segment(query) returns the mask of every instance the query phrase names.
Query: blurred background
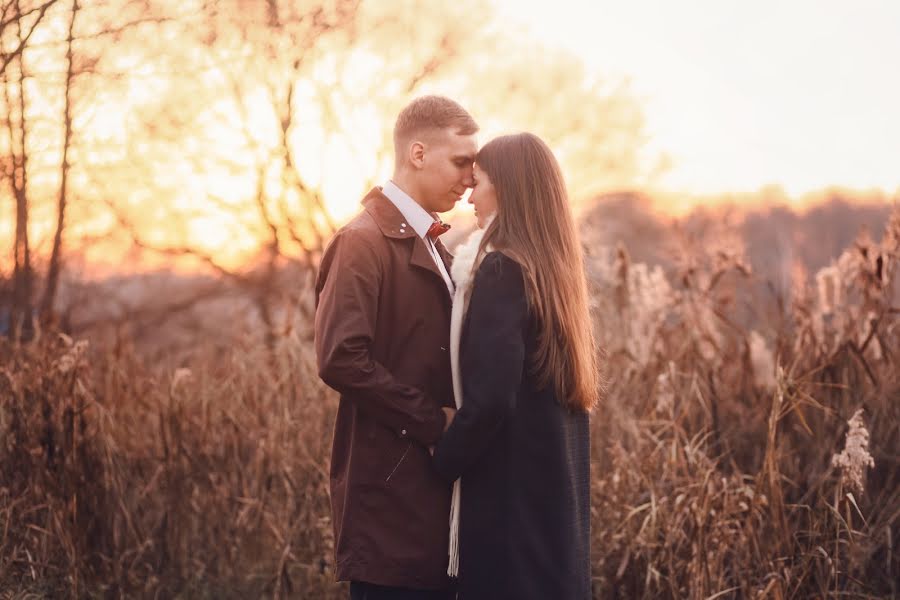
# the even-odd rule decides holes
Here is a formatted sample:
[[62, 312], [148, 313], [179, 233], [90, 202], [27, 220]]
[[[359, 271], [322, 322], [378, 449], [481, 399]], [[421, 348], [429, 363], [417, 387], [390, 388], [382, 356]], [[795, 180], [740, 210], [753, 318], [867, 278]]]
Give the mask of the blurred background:
[[[357, 212], [363, 193], [391, 176], [391, 132], [397, 112], [414, 96], [434, 92], [459, 100], [481, 125], [480, 144], [502, 133], [530, 130], [549, 142], [563, 166], [585, 247], [598, 337], [607, 352], [608, 388], [594, 423], [595, 595], [633, 597], [793, 597], [896, 593], [900, 507], [898, 482], [900, 293], [894, 272], [900, 243], [900, 4], [886, 0], [697, 1], [459, 0], [0, 0], [0, 429], [7, 441], [0, 467], [1, 589], [127, 597], [338, 597], [345, 592], [331, 583], [327, 468], [335, 396], [318, 381], [312, 352], [313, 282], [322, 253], [334, 231]], [[853, 413], [864, 407], [875, 458], [869, 497], [844, 497], [844, 480], [832, 467]], [[449, 215], [451, 248], [475, 226], [470, 206], [462, 202]]]
[[[416, 94], [441, 93], [461, 101], [482, 125], [481, 142], [511, 131], [531, 130], [549, 141], [563, 165], [578, 214], [600, 211], [610, 242], [657, 245], [658, 240], [627, 230], [644, 218], [665, 224], [698, 211], [734, 211], [734, 220], [766, 214], [766, 234], [780, 239], [780, 268], [790, 268], [798, 252], [818, 268], [836, 256], [863, 223], [877, 228], [900, 189], [900, 84], [898, 78], [900, 6], [871, 0], [854, 6], [841, 2], [696, 2], [684, 7], [660, 1], [617, 3], [479, 1], [295, 2], [229, 0], [220, 2], [3, 0], [2, 51], [0, 229], [0, 329], [27, 328], [36, 314], [75, 330], [101, 319], [134, 318], [138, 306], [165, 301], [189, 311], [183, 290], [141, 298], [141, 291], [213, 279], [230, 288], [272, 287], [263, 297], [286, 293], [270, 280], [284, 269], [312, 270], [331, 232], [358, 211], [361, 195], [391, 175], [391, 129], [398, 110]], [[462, 205], [450, 216], [460, 234], [471, 227], [470, 207]], [[277, 312], [279, 300], [260, 298], [259, 313]], [[803, 247], [815, 229], [815, 251]], [[200, 303], [222, 295], [206, 290]], [[103, 300], [86, 302], [102, 288]]]

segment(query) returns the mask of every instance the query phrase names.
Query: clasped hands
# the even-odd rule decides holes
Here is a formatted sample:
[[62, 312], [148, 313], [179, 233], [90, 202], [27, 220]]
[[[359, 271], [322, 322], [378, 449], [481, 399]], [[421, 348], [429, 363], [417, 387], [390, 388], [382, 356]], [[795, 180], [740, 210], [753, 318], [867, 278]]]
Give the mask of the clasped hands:
[[[453, 420], [455, 416], [457, 411], [455, 408], [447, 407], [442, 407], [445, 417], [445, 424], [442, 432], [446, 432]], [[429, 453], [433, 456], [435, 447], [433, 445], [428, 447]]]

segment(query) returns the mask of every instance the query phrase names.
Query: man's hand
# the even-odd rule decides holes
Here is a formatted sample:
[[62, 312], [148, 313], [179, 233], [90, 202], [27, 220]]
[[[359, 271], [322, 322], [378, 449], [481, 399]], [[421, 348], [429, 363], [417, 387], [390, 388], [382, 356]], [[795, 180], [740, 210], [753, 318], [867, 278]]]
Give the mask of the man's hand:
[[[443, 431], [446, 432], [453, 420], [457, 411], [455, 408], [445, 407], [441, 407], [444, 413], [445, 417], [445, 423]], [[429, 454], [432, 456], [434, 455], [435, 447], [434, 445], [428, 447]]]
[[441, 407], [445, 415], [445, 423], [443, 431], [446, 432], [453, 420], [457, 411], [455, 408]]

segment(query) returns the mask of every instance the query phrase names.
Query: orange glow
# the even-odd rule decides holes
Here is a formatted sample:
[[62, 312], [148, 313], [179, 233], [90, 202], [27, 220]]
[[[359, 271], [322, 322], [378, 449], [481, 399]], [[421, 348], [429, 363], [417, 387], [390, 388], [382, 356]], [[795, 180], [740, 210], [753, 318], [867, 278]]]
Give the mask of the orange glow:
[[[500, 35], [489, 28], [473, 37], [457, 18], [472, 7], [430, 8], [435, 14], [409, 17], [415, 27], [399, 25], [349, 45], [345, 38], [322, 41], [302, 72], [233, 40], [218, 48], [199, 38], [187, 43], [175, 28], [160, 28], [154, 36], [125, 40], [104, 56], [103, 69], [125, 75], [93, 80], [75, 98], [77, 145], [74, 152], [66, 244], [90, 272], [152, 268], [197, 269], [198, 261], [135, 251], [109, 207], [113, 206], [146, 244], [166, 248], [190, 247], [213, 256], [222, 266], [236, 270], [259, 256], [271, 230], [260, 214], [267, 213], [289, 253], [299, 249], [291, 234], [306, 238], [324, 219], [305, 212], [302, 193], [286, 178], [280, 147], [282, 113], [288, 86], [293, 85], [288, 148], [304, 186], [322, 197], [331, 219], [340, 224], [357, 212], [362, 194], [391, 175], [390, 129], [397, 110], [408, 100], [407, 79], [434, 53], [438, 66], [412, 93], [441, 93], [461, 100], [481, 124], [480, 142], [509, 131], [531, 130], [546, 138], [562, 160], [573, 197], [580, 201], [609, 190], [640, 189], [654, 198], [653, 207], [663, 213], [681, 216], [696, 206], [727, 202], [751, 204], [765, 197], [800, 209], [816, 201], [815, 191], [838, 185], [887, 195], [900, 188], [896, 159], [900, 154], [900, 81], [888, 75], [899, 69], [900, 39], [885, 29], [900, 9], [884, 4], [879, 11], [852, 11], [834, 0], [782, 9], [771, 0], [747, 8], [708, 1], [692, 7], [652, 0], [624, 4], [601, 0], [595, 3], [494, 0], [495, 24], [511, 36], [493, 53], [484, 38]], [[30, 95], [29, 121], [42, 123], [29, 138], [32, 247], [38, 258], [50, 253], [59, 183], [61, 90], [58, 77]], [[59, 73], [63, 62], [59, 43], [67, 14], [57, 10], [36, 39], [43, 45], [27, 54], [31, 69]], [[363, 5], [362, 22], [374, 30], [394, 8], [375, 3]], [[4, 217], [0, 225], [0, 244], [10, 248], [15, 224]], [[467, 218], [472, 209], [464, 202], [447, 217]], [[8, 189], [0, 189], [0, 200], [11, 206]], [[0, 267], [11, 270], [9, 253], [3, 254]], [[1, 136], [0, 156], [8, 150], [6, 136]]]

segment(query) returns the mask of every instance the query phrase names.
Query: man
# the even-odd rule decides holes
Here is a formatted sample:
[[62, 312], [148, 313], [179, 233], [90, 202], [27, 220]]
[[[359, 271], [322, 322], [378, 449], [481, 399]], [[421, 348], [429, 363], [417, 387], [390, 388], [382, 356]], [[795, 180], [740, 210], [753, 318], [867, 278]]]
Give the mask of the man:
[[452, 258], [437, 237], [444, 229], [435, 215], [450, 210], [471, 186], [478, 125], [458, 103], [440, 96], [425, 96], [412, 101], [400, 114], [394, 128], [395, 169], [393, 177], [381, 188], [373, 188], [363, 200], [364, 211], [339, 230], [325, 252], [316, 283], [317, 302], [315, 340], [320, 378], [341, 394], [335, 426], [330, 477], [337, 580], [351, 582], [351, 599], [377, 600], [381, 598], [438, 599], [449, 598], [447, 571], [450, 489], [431, 468], [429, 452], [455, 414], [450, 366], [449, 337], [453, 284], [449, 274]]

